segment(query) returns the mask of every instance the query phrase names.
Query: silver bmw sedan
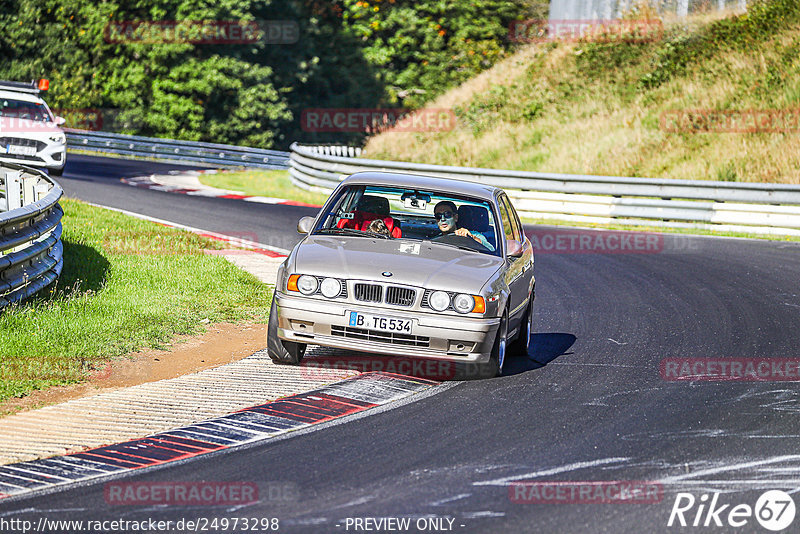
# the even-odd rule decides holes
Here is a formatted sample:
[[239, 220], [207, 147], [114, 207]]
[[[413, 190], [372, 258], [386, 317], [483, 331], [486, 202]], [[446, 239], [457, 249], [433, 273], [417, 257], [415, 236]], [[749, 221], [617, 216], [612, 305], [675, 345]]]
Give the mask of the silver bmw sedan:
[[269, 356], [278, 363], [299, 364], [309, 344], [383, 355], [441, 360], [472, 367], [472, 376], [489, 377], [500, 374], [507, 353], [527, 354], [530, 339], [534, 297], [533, 251], [514, 208], [504, 190], [472, 182], [385, 172], [362, 172], [347, 177], [333, 192], [316, 217], [301, 218], [297, 231], [305, 235], [279, 269], [269, 320], [267, 346]]

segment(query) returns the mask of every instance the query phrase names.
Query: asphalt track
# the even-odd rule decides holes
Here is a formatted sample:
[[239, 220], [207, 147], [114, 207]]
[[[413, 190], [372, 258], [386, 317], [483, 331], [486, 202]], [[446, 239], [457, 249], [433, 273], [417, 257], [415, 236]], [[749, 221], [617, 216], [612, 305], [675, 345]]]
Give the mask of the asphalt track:
[[[129, 475], [123, 481], [242, 481], [260, 484], [260, 502], [242, 507], [110, 506], [104, 498], [104, 481], [0, 504], [0, 519], [171, 520], [206, 518], [279, 518], [281, 532], [367, 532], [354, 527], [354, 518], [411, 518], [411, 533], [418, 518], [444, 518], [442, 531], [469, 532], [663, 532], [680, 530], [667, 525], [678, 491], [696, 496], [720, 492], [719, 505], [754, 504], [765, 490], [780, 489], [796, 495], [800, 488], [800, 391], [797, 381], [673, 381], [662, 378], [661, 363], [666, 358], [798, 358], [800, 311], [800, 245], [791, 243], [665, 235], [662, 246], [647, 253], [540, 253], [536, 257], [537, 296], [531, 354], [508, 361], [505, 375], [496, 379], [447, 384], [414, 401], [274, 441]], [[61, 182], [67, 195], [219, 232], [246, 231], [286, 244], [295, 241], [294, 224], [309, 209], [182, 196], [119, 185], [118, 177], [172, 168], [163, 164], [72, 156]], [[646, 481], [664, 490], [655, 503], [517, 503], [510, 498], [509, 483], [519, 481]], [[689, 527], [681, 531], [768, 532], [751, 516], [743, 527]], [[697, 505], [685, 514], [691, 524], [698, 509]], [[730, 505], [720, 517], [726, 523]]]
[[106, 206], [129, 211], [235, 237], [240, 237], [279, 248], [290, 249], [299, 241], [299, 236], [295, 231], [297, 220], [306, 215], [314, 215], [316, 209], [289, 205], [270, 205], [265, 209], [264, 205], [230, 199], [185, 195], [177, 196], [171, 193], [134, 187], [122, 183], [119, 179], [167, 172], [178, 169], [202, 169], [203, 166], [178, 165], [155, 162], [107, 158], [70, 154], [64, 174], [58, 181], [62, 186], [66, 196]]

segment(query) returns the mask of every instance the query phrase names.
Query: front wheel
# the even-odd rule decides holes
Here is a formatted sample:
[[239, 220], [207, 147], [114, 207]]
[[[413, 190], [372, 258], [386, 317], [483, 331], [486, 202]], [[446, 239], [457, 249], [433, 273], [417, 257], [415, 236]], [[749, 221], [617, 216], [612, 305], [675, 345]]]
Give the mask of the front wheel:
[[529, 351], [533, 317], [533, 302], [534, 304], [533, 294], [531, 294], [530, 301], [522, 318], [520, 323], [518, 335], [514, 342], [509, 345], [509, 354], [513, 356], [527, 356]]
[[52, 176], [56, 176], [59, 177], [63, 175], [64, 167], [59, 167], [61, 168], [48, 168], [48, 174]]
[[267, 351], [268, 355], [274, 362], [282, 364], [298, 365], [304, 357], [306, 348], [306, 344], [287, 341], [280, 339], [277, 334], [278, 325], [277, 308], [275, 295], [273, 295], [268, 325], [267, 342]]
[[478, 378], [494, 378], [501, 373], [506, 351], [508, 324], [508, 313], [505, 311], [499, 325], [489, 361], [478, 365]]

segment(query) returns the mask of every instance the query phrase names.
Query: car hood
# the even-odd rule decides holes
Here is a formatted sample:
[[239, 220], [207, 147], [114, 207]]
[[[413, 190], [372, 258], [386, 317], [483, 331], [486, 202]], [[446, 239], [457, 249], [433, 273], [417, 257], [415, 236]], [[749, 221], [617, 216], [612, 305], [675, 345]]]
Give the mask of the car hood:
[[[374, 280], [429, 288], [477, 293], [503, 265], [504, 259], [489, 254], [475, 253], [435, 243], [406, 240], [391, 240], [356, 237], [321, 236], [309, 236], [300, 243], [294, 253], [294, 266], [297, 273], [329, 276], [351, 279]], [[383, 276], [384, 272], [392, 272], [391, 277]]]

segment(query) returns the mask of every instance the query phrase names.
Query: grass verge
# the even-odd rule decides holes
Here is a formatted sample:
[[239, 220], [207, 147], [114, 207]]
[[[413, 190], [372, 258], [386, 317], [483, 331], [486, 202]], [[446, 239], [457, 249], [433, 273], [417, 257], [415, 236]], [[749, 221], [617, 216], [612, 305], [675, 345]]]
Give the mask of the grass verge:
[[176, 335], [201, 333], [206, 322], [267, 321], [272, 289], [220, 257], [203, 254], [201, 250], [223, 248], [218, 242], [66, 198], [61, 203], [66, 215], [63, 220], [64, 268], [61, 278], [48, 292], [26, 303], [10, 307], [0, 314], [0, 401], [51, 386], [85, 381], [108, 360], [147, 347], [164, 349]]
[[321, 206], [327, 198], [327, 194], [304, 190], [297, 187], [290, 180], [288, 171], [279, 170], [271, 171], [248, 170], [244, 171], [221, 172], [213, 174], [201, 174], [200, 179], [201, 183], [208, 186], [242, 192], [248, 195], [281, 198], [317, 206]]
[[370, 138], [363, 157], [449, 165], [582, 174], [750, 182], [800, 183], [800, 141], [797, 109], [800, 102], [800, 4], [795, 0], [748, 1], [748, 13], [718, 19], [703, 17], [666, 25], [662, 37], [645, 42], [549, 42], [522, 47], [518, 53], [425, 106], [452, 109], [458, 119], [453, 130], [445, 132], [411, 132], [389, 131]]

